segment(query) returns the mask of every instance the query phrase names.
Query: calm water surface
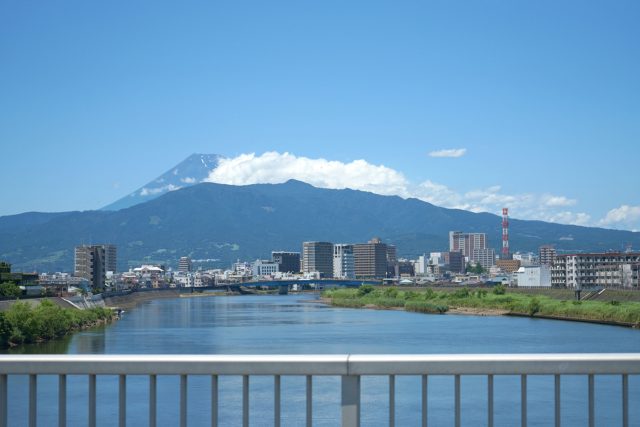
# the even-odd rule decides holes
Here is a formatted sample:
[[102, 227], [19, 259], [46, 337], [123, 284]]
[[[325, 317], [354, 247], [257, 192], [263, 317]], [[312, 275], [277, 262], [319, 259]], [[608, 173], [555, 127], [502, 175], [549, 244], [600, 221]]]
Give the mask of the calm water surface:
[[[239, 354], [425, 353], [640, 352], [640, 331], [620, 327], [525, 318], [430, 315], [403, 312], [333, 308], [316, 302], [314, 296], [287, 295], [165, 299], [148, 302], [126, 313], [123, 319], [108, 327], [79, 333], [68, 339], [47, 345], [24, 348], [21, 352], [84, 354]], [[362, 426], [385, 425], [388, 419], [388, 381], [386, 377], [365, 377], [362, 383]], [[563, 426], [581, 426], [587, 424], [587, 377], [567, 376], [562, 381]], [[495, 426], [520, 425], [519, 377], [505, 376], [495, 378]], [[314, 425], [339, 425], [339, 378], [314, 377]], [[462, 378], [462, 424], [468, 426], [486, 426], [486, 378], [471, 376]], [[553, 425], [553, 377], [528, 378], [529, 407], [529, 426]], [[620, 425], [620, 377], [598, 376], [596, 380], [597, 426]], [[429, 425], [453, 425], [453, 377], [431, 377], [429, 383]], [[419, 425], [420, 377], [397, 377], [396, 420], [399, 426]], [[283, 425], [303, 425], [305, 408], [304, 378], [286, 377], [282, 379]], [[273, 378], [251, 377], [251, 425], [272, 425]], [[224, 376], [221, 381], [221, 425], [240, 426], [241, 402], [241, 378]], [[206, 425], [209, 421], [209, 378], [189, 377], [189, 425]], [[178, 423], [178, 377], [159, 377], [158, 424], [172, 426]], [[128, 382], [128, 419], [130, 426], [147, 424], [148, 384], [146, 377], [129, 377]], [[99, 425], [117, 425], [117, 377], [98, 377]], [[80, 377], [69, 377], [69, 425], [85, 425], [87, 417], [87, 379]], [[46, 426], [57, 417], [56, 377], [42, 377], [39, 381], [39, 423]], [[15, 426], [25, 424], [27, 397], [26, 377], [10, 378], [10, 419]], [[640, 378], [630, 377], [631, 425], [640, 426]]]

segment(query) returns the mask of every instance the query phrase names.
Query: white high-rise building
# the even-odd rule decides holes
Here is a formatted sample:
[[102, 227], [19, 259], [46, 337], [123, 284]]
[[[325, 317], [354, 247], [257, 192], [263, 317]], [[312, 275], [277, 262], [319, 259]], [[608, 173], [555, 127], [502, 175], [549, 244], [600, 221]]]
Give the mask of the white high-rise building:
[[184, 256], [180, 257], [178, 271], [183, 273], [187, 273], [192, 271], [192, 262], [190, 258], [191, 257]]
[[336, 244], [333, 248], [333, 272], [334, 278], [345, 279], [355, 279], [355, 269], [353, 249], [353, 245], [347, 244]]
[[418, 257], [418, 260], [415, 262], [414, 267], [416, 276], [417, 275], [421, 275], [425, 274], [426, 270], [426, 266], [428, 265], [429, 260], [425, 254]]

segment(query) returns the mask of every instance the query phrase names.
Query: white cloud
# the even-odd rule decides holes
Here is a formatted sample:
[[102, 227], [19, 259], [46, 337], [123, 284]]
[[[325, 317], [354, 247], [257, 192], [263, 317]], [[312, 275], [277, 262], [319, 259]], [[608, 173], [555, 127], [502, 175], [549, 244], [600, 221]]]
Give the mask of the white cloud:
[[581, 213], [577, 213], [568, 211], [563, 211], [559, 212], [551, 213], [545, 218], [540, 218], [550, 222], [551, 222], [583, 226], [587, 226], [591, 224], [591, 217], [589, 214], [580, 212]]
[[217, 167], [211, 171], [205, 181], [210, 182], [235, 185], [244, 185], [260, 183], [281, 183], [291, 179], [296, 179], [319, 187], [337, 189], [349, 188], [363, 190], [385, 195], [399, 195], [405, 197], [409, 196], [407, 190], [408, 182], [401, 173], [385, 166], [371, 164], [363, 160], [357, 160], [347, 163], [322, 159], [312, 159], [304, 157], [299, 157], [289, 153], [267, 152], [261, 155], [252, 154], [242, 154], [235, 158], [221, 159]]
[[574, 199], [570, 199], [563, 196], [544, 195], [543, 200], [544, 204], [549, 207], [560, 207], [573, 206], [578, 202]]
[[459, 149], [445, 149], [433, 151], [432, 150], [429, 154], [430, 157], [443, 158], [456, 158], [461, 157], [465, 155], [467, 150], [464, 148]]
[[417, 185], [414, 197], [444, 207], [468, 210], [474, 212], [488, 212], [500, 214], [502, 207], [509, 207], [511, 214], [523, 219], [532, 219], [579, 225], [588, 225], [591, 219], [586, 213], [575, 213], [567, 211], [557, 211], [558, 207], [574, 205], [576, 201], [567, 197], [548, 194], [534, 194], [530, 193], [512, 194], [503, 194], [500, 186], [492, 186], [487, 188], [474, 190], [463, 193], [458, 192], [444, 185], [429, 180]]
[[415, 197], [424, 201], [440, 206], [459, 208], [464, 208], [461, 195], [452, 190], [445, 185], [436, 183], [432, 181], [428, 180], [417, 186]]
[[186, 178], [181, 178], [180, 181], [187, 184], [194, 184], [196, 183], [196, 179], [192, 177], [184, 177]]
[[606, 226], [612, 226], [624, 228], [637, 229], [640, 224], [640, 206], [621, 205], [620, 207], [609, 210], [604, 218], [599, 221], [599, 225]]
[[140, 196], [144, 196], [155, 195], [171, 191], [176, 191], [183, 187], [170, 184], [168, 184], [168, 185], [160, 187], [154, 188], [146, 188], [148, 187], [143, 188], [140, 192]]

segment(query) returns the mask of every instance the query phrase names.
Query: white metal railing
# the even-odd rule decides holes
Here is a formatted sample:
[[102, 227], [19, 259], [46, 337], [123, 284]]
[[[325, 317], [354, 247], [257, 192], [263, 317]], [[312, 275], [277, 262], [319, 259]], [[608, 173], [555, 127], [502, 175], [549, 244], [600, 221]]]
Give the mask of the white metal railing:
[[149, 377], [149, 426], [155, 426], [157, 419], [157, 375], [178, 375], [180, 379], [179, 417], [181, 426], [187, 426], [187, 382], [190, 375], [205, 375], [211, 377], [211, 426], [218, 426], [218, 377], [225, 375], [242, 376], [242, 414], [243, 426], [249, 426], [249, 376], [274, 376], [274, 425], [279, 426], [281, 418], [281, 376], [306, 376], [306, 425], [311, 427], [313, 415], [312, 385], [314, 376], [341, 376], [341, 414], [342, 426], [360, 426], [360, 381], [362, 376], [389, 376], [389, 426], [395, 426], [395, 376], [400, 375], [422, 376], [422, 425], [427, 426], [427, 401], [428, 379], [430, 375], [454, 375], [454, 397], [455, 425], [460, 427], [461, 399], [460, 377], [464, 375], [487, 375], [487, 424], [493, 427], [494, 409], [494, 375], [519, 375], [521, 384], [521, 426], [527, 426], [527, 375], [554, 375], [555, 426], [560, 426], [560, 392], [562, 375], [588, 375], [588, 414], [589, 426], [595, 425], [595, 410], [594, 375], [622, 375], [621, 408], [623, 426], [629, 426], [629, 386], [628, 375], [640, 375], [640, 354], [613, 354], [561, 354], [401, 355], [22, 355], [18, 356], [0, 355], [0, 427], [6, 427], [8, 422], [8, 375], [28, 375], [29, 379], [29, 426], [36, 426], [38, 375], [58, 375], [58, 426], [65, 426], [67, 422], [67, 375], [88, 375], [88, 426], [96, 426], [96, 375], [117, 375], [119, 379], [119, 397], [118, 410], [119, 426], [126, 425], [127, 375], [144, 375]]

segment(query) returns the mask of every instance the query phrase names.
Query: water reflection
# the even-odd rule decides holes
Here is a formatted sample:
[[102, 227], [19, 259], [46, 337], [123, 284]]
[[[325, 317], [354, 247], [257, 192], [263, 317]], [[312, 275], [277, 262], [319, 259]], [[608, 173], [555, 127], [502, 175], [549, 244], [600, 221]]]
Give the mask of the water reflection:
[[[617, 352], [640, 352], [640, 331], [612, 326], [524, 318], [435, 315], [387, 311], [334, 308], [316, 303], [311, 296], [288, 295], [165, 299], [148, 302], [126, 313], [123, 319], [109, 326], [81, 332], [56, 342], [12, 349], [13, 353], [178, 354], [235, 354], [430, 353]], [[388, 417], [387, 377], [366, 377], [362, 384], [363, 425], [384, 425]], [[339, 378], [314, 378], [314, 425], [336, 426], [339, 413]], [[453, 423], [453, 377], [432, 377], [429, 384], [429, 425], [448, 425]], [[528, 384], [531, 426], [546, 426], [552, 422], [553, 377], [530, 377]], [[486, 377], [463, 377], [462, 382], [462, 425], [475, 425], [486, 419]], [[581, 426], [585, 424], [586, 377], [566, 377], [562, 382], [563, 426]], [[519, 425], [519, 377], [496, 377], [496, 425]], [[598, 425], [620, 425], [620, 378], [603, 376], [596, 379]], [[397, 425], [419, 425], [420, 378], [397, 377]], [[273, 377], [259, 377], [251, 380], [251, 407], [252, 425], [269, 425], [272, 415]], [[304, 378], [286, 377], [283, 381], [283, 425], [301, 425], [304, 421]], [[158, 378], [158, 418], [164, 426], [178, 423], [178, 377]], [[223, 376], [221, 383], [221, 425], [238, 425], [241, 401], [241, 378]], [[202, 425], [208, 422], [209, 379], [205, 377], [189, 378], [189, 424]], [[146, 424], [148, 378], [132, 376], [127, 383], [129, 397], [128, 421], [131, 425]], [[106, 425], [114, 424], [117, 419], [117, 377], [100, 377], [99, 384], [100, 417]], [[45, 399], [39, 410], [39, 419], [43, 426], [56, 415], [56, 381], [43, 378], [37, 392]], [[17, 421], [26, 420], [27, 379], [14, 378], [11, 383], [10, 411]], [[86, 408], [86, 378], [70, 378], [69, 393], [80, 408]], [[629, 381], [631, 402], [640, 401], [640, 379], [633, 377]], [[71, 425], [85, 425], [87, 413], [83, 410], [73, 412]], [[640, 425], [640, 405], [631, 405], [632, 425]]]

